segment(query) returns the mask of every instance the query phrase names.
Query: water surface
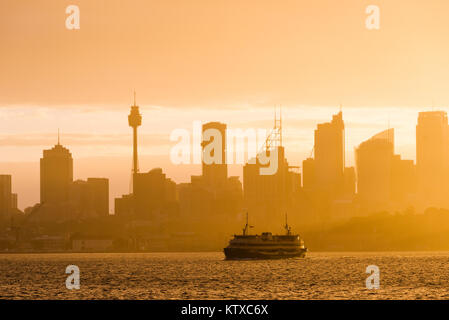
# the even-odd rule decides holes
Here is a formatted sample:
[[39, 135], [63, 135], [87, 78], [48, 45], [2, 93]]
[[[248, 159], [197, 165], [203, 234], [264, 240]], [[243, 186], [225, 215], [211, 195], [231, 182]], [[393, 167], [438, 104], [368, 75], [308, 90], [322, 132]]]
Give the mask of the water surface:
[[[0, 298], [7, 299], [449, 299], [449, 252], [425, 253], [421, 252], [399, 253], [309, 253], [306, 259], [238, 261], [224, 261], [222, 253], [145, 253], [105, 254], [0, 254]], [[67, 266], [73, 264], [80, 268], [81, 290], [68, 290], [65, 285], [66, 276], [65, 271]], [[380, 269], [380, 290], [366, 290], [365, 279], [369, 276], [365, 272], [367, 265], [377, 265]]]

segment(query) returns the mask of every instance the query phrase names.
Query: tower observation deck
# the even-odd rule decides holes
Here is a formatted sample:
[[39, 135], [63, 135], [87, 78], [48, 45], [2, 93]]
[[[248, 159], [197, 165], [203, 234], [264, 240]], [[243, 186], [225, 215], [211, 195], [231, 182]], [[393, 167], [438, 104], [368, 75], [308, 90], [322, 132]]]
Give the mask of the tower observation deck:
[[142, 119], [142, 117], [139, 111], [139, 107], [136, 104], [136, 94], [134, 91], [134, 104], [131, 108], [130, 115], [129, 113], [128, 120], [129, 126], [133, 128], [133, 166], [132, 171], [133, 175], [139, 172], [138, 163], [137, 137], [137, 128], [141, 125]]

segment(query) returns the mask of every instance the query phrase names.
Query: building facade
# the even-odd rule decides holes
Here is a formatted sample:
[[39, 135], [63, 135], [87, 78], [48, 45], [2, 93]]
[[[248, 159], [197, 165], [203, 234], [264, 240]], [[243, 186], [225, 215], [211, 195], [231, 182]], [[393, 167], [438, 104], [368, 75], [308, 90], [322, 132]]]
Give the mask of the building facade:
[[61, 204], [67, 202], [69, 199], [69, 191], [70, 185], [73, 181], [73, 160], [70, 151], [58, 143], [51, 149], [43, 151], [43, 156], [40, 160], [40, 202], [47, 204]]
[[418, 195], [423, 209], [432, 206], [449, 208], [449, 197], [446, 196], [449, 192], [449, 131], [448, 118], [446, 112], [440, 111], [433, 111], [429, 112], [420, 112], [418, 118], [418, 123], [416, 127], [416, 164], [418, 180]]
[[11, 179], [12, 181], [11, 175], [2, 175], [4, 174], [0, 175], [0, 219], [5, 218], [7, 218], [10, 214], [13, 206], [12, 183]]

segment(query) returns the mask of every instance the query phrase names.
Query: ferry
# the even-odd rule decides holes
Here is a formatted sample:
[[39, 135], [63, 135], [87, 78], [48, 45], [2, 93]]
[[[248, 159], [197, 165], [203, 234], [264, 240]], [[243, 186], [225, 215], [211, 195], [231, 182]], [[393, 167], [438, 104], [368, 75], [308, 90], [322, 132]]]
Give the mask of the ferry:
[[224, 249], [224, 253], [227, 260], [242, 259], [281, 259], [299, 257], [304, 258], [307, 251], [303, 239], [297, 234], [292, 234], [291, 229], [287, 222], [287, 217], [285, 226], [286, 234], [282, 235], [274, 235], [270, 232], [264, 232], [260, 235], [249, 235], [248, 231], [250, 227], [248, 223], [248, 214], [247, 214], [245, 227], [243, 229], [243, 234], [239, 235], [234, 235], [234, 238], [230, 240], [229, 245]]

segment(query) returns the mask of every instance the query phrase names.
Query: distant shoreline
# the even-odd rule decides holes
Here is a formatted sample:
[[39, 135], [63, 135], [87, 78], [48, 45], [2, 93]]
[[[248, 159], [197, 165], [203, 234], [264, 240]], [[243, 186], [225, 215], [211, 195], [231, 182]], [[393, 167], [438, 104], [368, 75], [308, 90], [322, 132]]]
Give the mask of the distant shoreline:
[[[0, 255], [40, 254], [134, 254], [161, 253], [167, 254], [182, 253], [224, 253], [220, 250], [205, 250], [203, 251], [18, 251], [0, 252]], [[445, 250], [317, 250], [309, 251], [308, 254], [312, 253], [413, 253], [418, 253], [416, 252], [426, 253], [449, 252], [449, 248]]]

